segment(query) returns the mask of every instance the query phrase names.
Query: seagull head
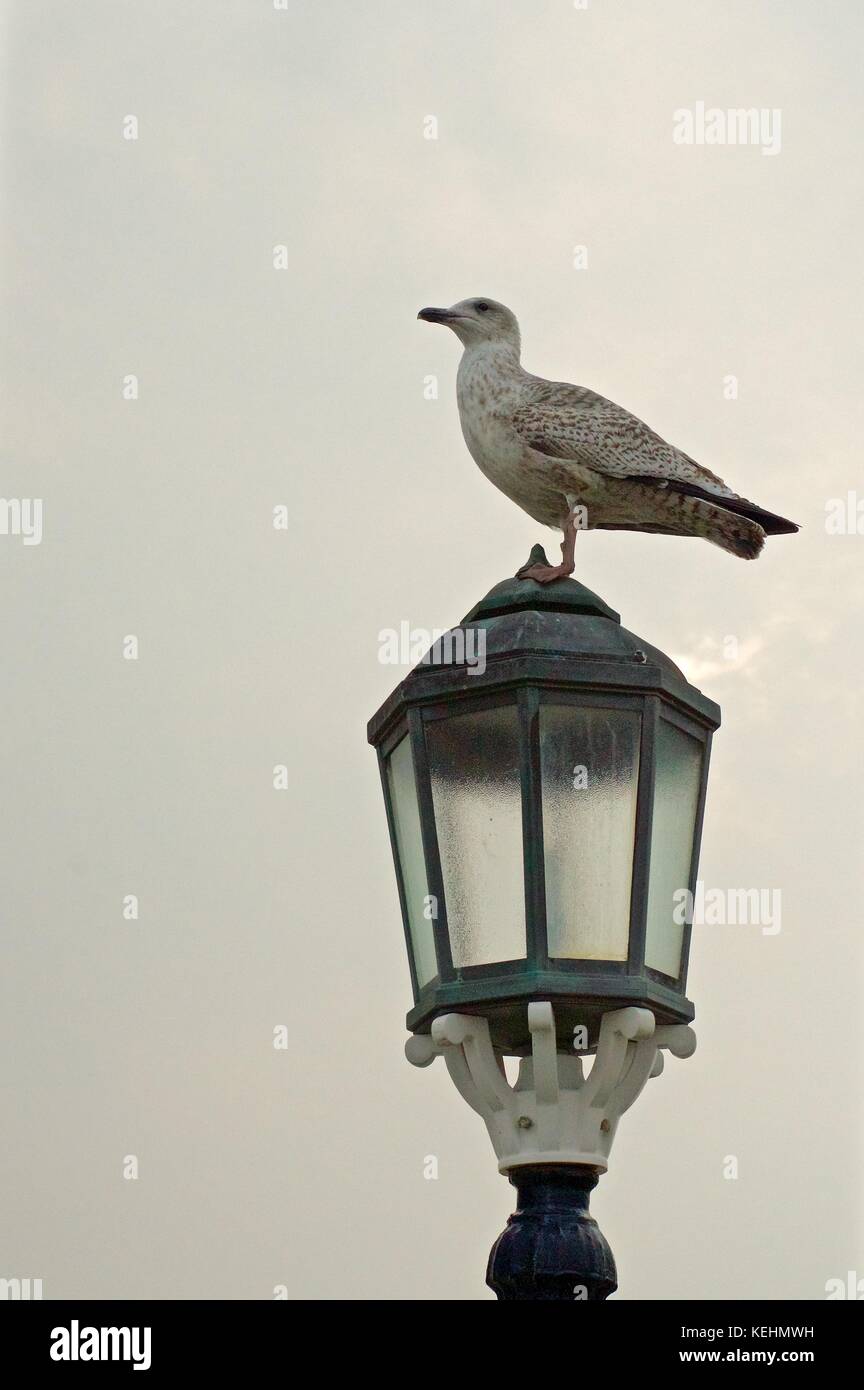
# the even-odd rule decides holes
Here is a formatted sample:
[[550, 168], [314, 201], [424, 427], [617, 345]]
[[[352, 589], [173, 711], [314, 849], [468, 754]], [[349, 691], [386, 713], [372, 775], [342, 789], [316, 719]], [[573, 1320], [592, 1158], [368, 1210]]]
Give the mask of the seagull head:
[[509, 346], [519, 352], [520, 340], [519, 327], [515, 315], [504, 305], [486, 296], [462, 300], [449, 308], [422, 308], [417, 317], [426, 322], [442, 324], [452, 329], [466, 348], [484, 345]]

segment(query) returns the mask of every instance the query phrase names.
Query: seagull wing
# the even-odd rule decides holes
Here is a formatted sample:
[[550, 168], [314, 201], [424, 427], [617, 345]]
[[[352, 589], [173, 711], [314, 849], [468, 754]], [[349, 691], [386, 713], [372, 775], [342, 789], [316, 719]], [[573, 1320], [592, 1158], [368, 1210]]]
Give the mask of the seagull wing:
[[718, 476], [670, 444], [622, 407], [590, 390], [565, 383], [547, 382], [535, 378], [512, 418], [512, 426], [528, 446], [537, 453], [559, 460], [568, 460], [607, 475], [655, 486], [667, 486], [672, 490], [709, 501], [754, 520], [769, 533], [796, 531], [798, 526], [759, 507], [734, 492]]
[[733, 498], [737, 495], [718, 477], [665, 441], [639, 419], [611, 401], [584, 388], [551, 382], [532, 387], [529, 400], [514, 413], [513, 426], [528, 445], [538, 452], [560, 459], [572, 459], [605, 474], [617, 477], [697, 484], [712, 496]]

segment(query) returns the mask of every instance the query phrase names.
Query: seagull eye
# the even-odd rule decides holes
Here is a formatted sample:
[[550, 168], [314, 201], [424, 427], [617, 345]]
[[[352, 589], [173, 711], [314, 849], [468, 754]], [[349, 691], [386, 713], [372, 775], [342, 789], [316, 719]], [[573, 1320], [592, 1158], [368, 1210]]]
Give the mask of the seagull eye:
[[487, 303], [483, 302], [477, 302], [475, 306], [478, 311], [482, 313], [488, 312], [490, 307]]

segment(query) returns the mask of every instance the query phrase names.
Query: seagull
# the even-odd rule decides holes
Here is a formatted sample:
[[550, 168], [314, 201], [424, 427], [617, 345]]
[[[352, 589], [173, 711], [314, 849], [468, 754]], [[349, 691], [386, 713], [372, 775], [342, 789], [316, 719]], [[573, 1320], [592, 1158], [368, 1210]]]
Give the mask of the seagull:
[[761, 508], [732, 491], [718, 476], [666, 441], [622, 407], [587, 388], [543, 379], [524, 370], [520, 362], [520, 332], [517, 318], [507, 306], [486, 297], [462, 300], [449, 308], [422, 308], [417, 318], [451, 328], [464, 346], [457, 377], [457, 400], [463, 436], [473, 459], [488, 479], [535, 520], [563, 532], [562, 561], [558, 566], [529, 562], [518, 575], [545, 584], [573, 573], [576, 535], [580, 529], [607, 529], [702, 537], [742, 559], [756, 559], [767, 535], [797, 532], [798, 525]]

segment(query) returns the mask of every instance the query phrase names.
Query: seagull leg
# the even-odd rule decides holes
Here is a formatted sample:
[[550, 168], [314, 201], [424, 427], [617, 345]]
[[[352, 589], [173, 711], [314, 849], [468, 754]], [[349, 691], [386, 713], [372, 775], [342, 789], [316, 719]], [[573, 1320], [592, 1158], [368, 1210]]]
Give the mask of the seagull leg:
[[569, 514], [563, 526], [564, 539], [561, 546], [562, 554], [562, 562], [555, 566], [546, 566], [538, 564], [526, 566], [519, 570], [516, 577], [522, 579], [532, 579], [542, 584], [546, 584], [573, 574], [575, 566], [575, 543], [580, 525], [576, 507]]

